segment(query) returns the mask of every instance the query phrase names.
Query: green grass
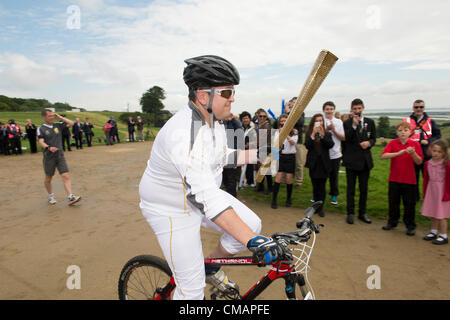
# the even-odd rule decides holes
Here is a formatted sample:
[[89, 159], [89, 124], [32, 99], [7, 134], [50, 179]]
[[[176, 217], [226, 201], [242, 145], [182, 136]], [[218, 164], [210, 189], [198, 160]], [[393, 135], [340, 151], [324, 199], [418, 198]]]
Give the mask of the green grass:
[[[120, 112], [105, 112], [61, 112], [58, 114], [65, 114], [67, 118], [74, 121], [78, 116], [81, 122], [84, 122], [86, 117], [90, 119], [90, 122], [94, 124], [94, 130], [93, 145], [105, 145], [104, 138], [106, 138], [102, 129], [103, 125], [109, 120], [111, 115], [114, 116], [116, 121], [118, 121], [119, 137], [121, 142], [125, 142], [128, 135], [127, 125], [117, 120], [122, 113]], [[16, 123], [20, 125], [22, 132], [25, 132], [25, 127], [27, 119], [29, 119], [37, 126], [42, 125], [43, 121], [40, 112], [0, 112], [0, 122], [6, 123], [10, 119], [14, 119]], [[24, 154], [30, 152], [30, 147], [29, 140], [23, 138], [22, 142], [22, 146], [27, 148], [27, 150], [23, 150]], [[160, 128], [151, 127], [150, 129], [153, 135], [156, 135]], [[144, 137], [148, 129], [145, 125], [144, 130]], [[98, 138], [102, 138], [102, 142], [98, 142]], [[39, 145], [38, 146], [38, 151], [42, 151]], [[150, 141], [154, 138], [150, 135]], [[72, 142], [75, 142], [72, 137]]]
[[[383, 147], [377, 145], [372, 148], [372, 155], [374, 162], [374, 167], [371, 171], [368, 188], [367, 214], [372, 217], [380, 218], [387, 221], [388, 209], [388, 178], [389, 174], [390, 160], [383, 160], [380, 158]], [[327, 194], [324, 207], [325, 212], [335, 212], [343, 214], [343, 220], [346, 213], [346, 182], [345, 167], [341, 166], [339, 176], [339, 188], [340, 194], [338, 197], [338, 205], [330, 205], [329, 187], [329, 183], [327, 180]], [[292, 197], [293, 207], [305, 208], [309, 206], [313, 194], [311, 181], [309, 177], [309, 173], [307, 168], [305, 168], [303, 186], [299, 189], [294, 188]], [[268, 207], [270, 207], [271, 199], [271, 194], [267, 195], [255, 192], [254, 188], [246, 188], [239, 191], [239, 195], [243, 197], [247, 197], [257, 201], [266, 202]], [[424, 217], [420, 214], [420, 210], [422, 203], [422, 199], [416, 206], [416, 223], [429, 227], [429, 218]], [[279, 205], [283, 206], [286, 199], [286, 187], [282, 183], [278, 197], [278, 201]], [[356, 186], [355, 210], [357, 213], [359, 195], [358, 186]], [[421, 189], [422, 178], [420, 181], [420, 191]], [[403, 217], [403, 211], [401, 211], [401, 217]]]

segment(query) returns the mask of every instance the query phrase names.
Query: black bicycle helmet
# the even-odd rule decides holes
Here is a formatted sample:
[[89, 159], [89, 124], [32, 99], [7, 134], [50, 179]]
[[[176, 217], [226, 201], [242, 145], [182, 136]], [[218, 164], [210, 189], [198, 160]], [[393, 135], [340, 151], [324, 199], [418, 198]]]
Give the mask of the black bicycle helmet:
[[184, 60], [187, 65], [183, 73], [183, 77], [186, 84], [190, 89], [208, 88], [229, 85], [238, 85], [240, 81], [239, 73], [232, 63], [223, 58], [212, 55], [205, 55]]

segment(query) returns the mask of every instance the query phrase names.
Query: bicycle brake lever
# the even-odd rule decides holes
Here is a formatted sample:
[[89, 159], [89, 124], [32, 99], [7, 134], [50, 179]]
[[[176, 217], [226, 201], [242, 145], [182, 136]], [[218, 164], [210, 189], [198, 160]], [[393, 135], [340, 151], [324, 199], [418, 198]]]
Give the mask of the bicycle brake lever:
[[314, 232], [316, 233], [320, 233], [320, 227], [324, 227], [324, 225], [322, 224], [317, 224], [319, 225], [314, 225]]

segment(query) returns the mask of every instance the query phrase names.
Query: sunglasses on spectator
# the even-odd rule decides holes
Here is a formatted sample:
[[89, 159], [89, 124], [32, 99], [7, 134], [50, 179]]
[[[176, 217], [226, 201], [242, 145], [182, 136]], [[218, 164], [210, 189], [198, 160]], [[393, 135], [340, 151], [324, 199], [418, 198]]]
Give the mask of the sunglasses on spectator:
[[[226, 88], [222, 89], [214, 89], [214, 93], [217, 94], [218, 94], [222, 97], [228, 99], [235, 94], [235, 89], [233, 88]], [[203, 91], [211, 93], [211, 89], [203, 89]]]
[[414, 109], [424, 109], [424, 106], [414, 106]]
[[267, 116], [265, 115], [259, 115], [259, 118], [267, 118]]

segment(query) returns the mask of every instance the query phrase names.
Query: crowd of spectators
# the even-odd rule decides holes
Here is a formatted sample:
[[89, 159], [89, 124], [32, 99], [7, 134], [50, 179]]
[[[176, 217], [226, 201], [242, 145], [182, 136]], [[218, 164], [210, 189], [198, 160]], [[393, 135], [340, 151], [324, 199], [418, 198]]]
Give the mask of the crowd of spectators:
[[31, 137], [34, 133], [34, 150], [36, 153], [36, 127], [34, 126], [29, 127], [29, 123], [31, 126], [31, 122], [28, 120], [26, 128], [26, 133], [24, 133], [19, 125], [15, 123], [15, 119], [10, 119], [6, 124], [0, 122], [0, 153], [7, 155], [15, 154], [16, 155], [22, 154], [21, 138], [29, 133]]
[[[257, 192], [272, 193], [271, 208], [278, 209], [278, 196], [281, 184], [286, 183], [286, 207], [291, 207], [293, 184], [297, 188], [301, 188], [303, 183], [303, 167], [307, 167], [313, 190], [311, 202], [322, 201], [322, 205], [317, 208], [316, 213], [321, 217], [325, 216], [323, 205], [326, 201], [327, 181], [329, 184], [329, 200], [332, 205], [338, 205], [339, 187], [339, 176], [341, 165], [345, 168], [346, 183], [345, 200], [347, 214], [346, 219], [347, 224], [354, 224], [355, 216], [364, 223], [370, 224], [371, 221], [367, 214], [367, 203], [370, 173], [374, 166], [371, 149], [375, 145], [377, 137], [375, 121], [364, 115], [365, 105], [361, 99], [354, 99], [350, 105], [350, 112], [342, 115], [336, 111], [336, 105], [331, 101], [325, 102], [322, 107], [323, 113], [314, 114], [307, 125], [303, 113], [284, 142], [280, 142], [281, 150], [272, 148], [296, 100], [295, 96], [286, 105], [284, 114], [271, 121], [264, 109], [258, 109], [253, 116], [247, 111], [224, 121], [230, 149], [258, 149], [258, 162], [239, 167], [230, 165], [223, 171], [223, 181], [225, 189], [235, 197], [239, 188], [254, 187]], [[406, 234], [410, 236], [415, 234], [416, 203], [420, 200], [419, 183], [421, 172], [425, 183], [423, 195], [425, 199], [421, 211], [423, 215], [431, 217], [432, 225], [431, 231], [424, 239], [436, 244], [448, 243], [446, 218], [450, 218], [450, 168], [447, 145], [441, 138], [440, 130], [436, 122], [426, 114], [424, 100], [416, 100], [413, 104], [412, 114], [404, 118], [396, 127], [398, 138], [391, 141], [379, 156], [383, 159], [390, 159], [391, 163], [388, 185], [388, 221], [382, 230], [390, 230], [397, 227], [400, 216], [400, 202], [403, 201], [404, 212], [403, 221], [406, 227]], [[271, 169], [264, 177], [261, 183], [255, 183], [256, 173], [270, 152], [275, 154]], [[359, 200], [355, 206], [356, 187], [359, 187]], [[428, 184], [441, 191], [426, 191]], [[239, 138], [244, 141], [239, 148]]]
[[[13, 119], [9, 119], [8, 123], [0, 123], [0, 154], [7, 155], [17, 155], [22, 154], [24, 147], [22, 145], [22, 139], [28, 139], [31, 153], [37, 153], [37, 127], [29, 118], [26, 122], [24, 129]], [[64, 123], [62, 133], [63, 147], [63, 151], [72, 151], [73, 147], [80, 150], [84, 147], [92, 147], [95, 134], [94, 131], [94, 125], [88, 117], [83, 124], [77, 116], [72, 127]], [[120, 142], [118, 126], [114, 116], [110, 117], [106, 124], [101, 127], [106, 137], [97, 137], [99, 142], [103, 142], [107, 145], [112, 145]], [[128, 131], [128, 141], [132, 142], [137, 141], [145, 141], [143, 131], [144, 127], [144, 123], [141, 117], [137, 116], [136, 122], [131, 115], [127, 123]]]

